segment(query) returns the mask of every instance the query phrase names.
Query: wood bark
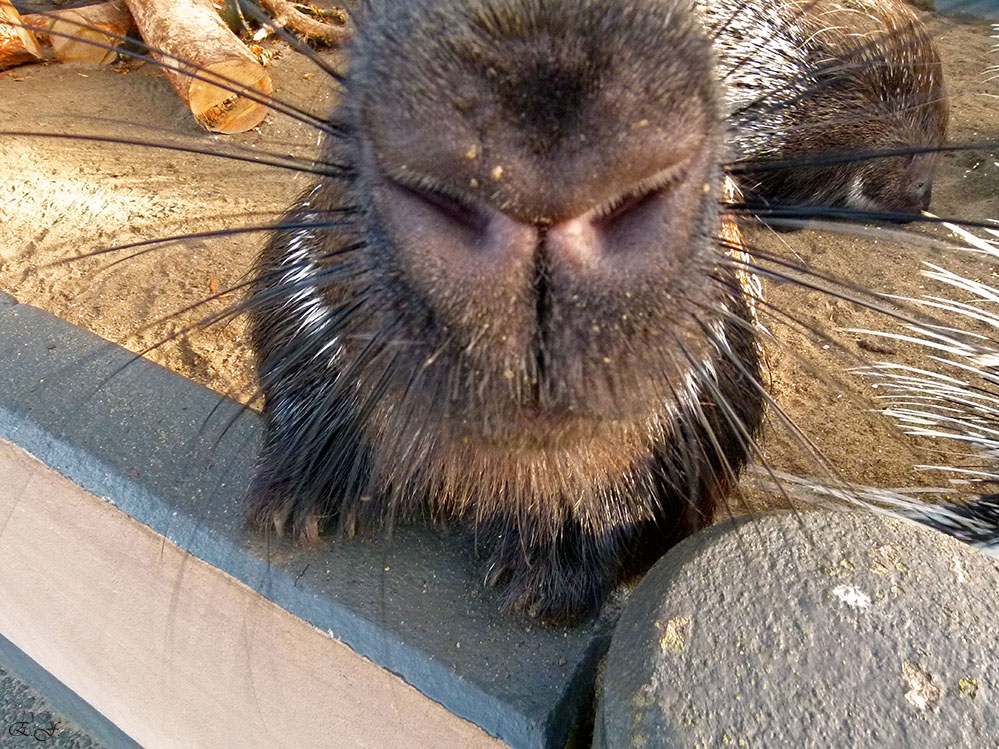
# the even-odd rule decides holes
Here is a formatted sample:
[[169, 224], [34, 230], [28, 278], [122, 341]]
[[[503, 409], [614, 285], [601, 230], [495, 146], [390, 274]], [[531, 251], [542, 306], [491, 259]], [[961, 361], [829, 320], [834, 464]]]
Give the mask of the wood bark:
[[[46, 29], [55, 57], [62, 62], [79, 62], [101, 64], [114, 62], [117, 58], [115, 50], [106, 48], [120, 46], [120, 37], [136, 29], [136, 25], [123, 0], [112, 1], [74, 9], [59, 10], [44, 14], [33, 14], [22, 17], [27, 25]], [[40, 41], [45, 41], [37, 31]]]
[[261, 4], [274, 15], [274, 26], [285, 27], [313, 39], [332, 45], [341, 45], [350, 38], [352, 31], [348, 24], [340, 25], [322, 22], [302, 13], [296, 9], [293, 3], [286, 0], [260, 0]]
[[268, 107], [241, 94], [247, 90], [257, 99], [266, 100], [273, 89], [268, 73], [241, 41], [230, 31], [213, 7], [210, 0], [125, 0], [144, 40], [150, 48], [154, 57], [162, 64], [171, 83], [189, 107], [197, 122], [207, 130], [225, 133], [241, 132], [253, 128], [263, 120]]
[[23, 28], [23, 22], [18, 12], [11, 3], [6, 0], [0, 0], [0, 69], [6, 68], [40, 59], [42, 52], [37, 40], [30, 30]]

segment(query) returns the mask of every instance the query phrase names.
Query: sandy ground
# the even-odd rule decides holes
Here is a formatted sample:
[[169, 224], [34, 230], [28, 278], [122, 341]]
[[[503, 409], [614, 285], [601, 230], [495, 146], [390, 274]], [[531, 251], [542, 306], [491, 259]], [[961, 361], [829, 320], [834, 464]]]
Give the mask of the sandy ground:
[[[265, 238], [260, 232], [153, 245], [135, 257], [132, 251], [80, 258], [86, 254], [136, 240], [270, 223], [309, 182], [309, 175], [259, 165], [144, 147], [41, 137], [45, 134], [102, 135], [207, 148], [308, 157], [315, 149], [318, 134], [307, 125], [274, 114], [257, 130], [238, 136], [211, 136], [199, 130], [155, 66], [130, 64], [106, 67], [47, 64], [22, 67], [0, 75], [1, 129], [30, 132], [32, 137], [0, 135], [0, 287], [24, 302], [44, 307], [63, 318], [137, 351], [149, 347], [237, 300], [237, 293], [203, 304], [209, 294], [241, 284]], [[779, 342], [768, 344], [767, 373], [777, 402], [844, 475], [866, 483], [897, 486], [930, 481], [910, 468], [924, 459], [915, 444], [870, 412], [865, 386], [845, 372], [850, 364], [886, 355], [917, 362], [923, 353], [894, 344], [871, 346], [840, 329], [858, 326], [885, 328], [886, 320], [853, 304], [808, 290], [768, 285], [767, 302], [834, 338], [836, 346], [767, 320]], [[861, 238], [814, 231], [778, 235], [756, 229], [747, 241], [877, 293], [920, 295], [928, 285], [918, 273], [920, 260], [928, 258], [985, 281], [995, 276], [993, 263], [959, 252], [943, 258], [914, 242], [871, 232]], [[988, 24], [926, 16], [944, 55], [952, 96], [951, 140], [956, 143], [999, 142], [999, 81], [988, 81], [986, 67], [999, 61]], [[249, 400], [255, 389], [241, 318], [171, 339], [147, 356], [235, 399]], [[999, 217], [999, 153], [969, 151], [944, 155], [935, 185], [933, 210], [940, 214], [972, 219]], [[328, 112], [332, 101], [330, 79], [307, 59], [278, 45], [279, 55], [270, 66], [277, 96], [317, 113]], [[780, 467], [810, 475], [818, 471], [801, 445], [790, 439], [773, 411], [765, 443], [766, 459]], [[339, 66], [343, 64], [334, 51], [322, 57]]]

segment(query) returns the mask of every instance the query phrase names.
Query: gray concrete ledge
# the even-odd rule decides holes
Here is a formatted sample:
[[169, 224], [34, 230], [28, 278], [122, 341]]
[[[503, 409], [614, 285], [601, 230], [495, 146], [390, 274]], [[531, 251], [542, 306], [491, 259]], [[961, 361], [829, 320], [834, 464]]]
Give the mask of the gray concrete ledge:
[[439, 536], [423, 528], [402, 528], [385, 541], [335, 541], [307, 551], [280, 541], [266, 545], [243, 530], [239, 504], [255, 459], [261, 426], [258, 414], [40, 310], [2, 296], [0, 306], [0, 437], [15, 443], [86, 490], [110, 500], [118, 508], [197, 557], [235, 577], [286, 610], [336, 637], [356, 652], [402, 678], [426, 696], [515, 747], [564, 746], [588, 700], [596, 661], [606, 646], [611, 617], [575, 630], [547, 630], [498, 614], [496, 596], [479, 585], [477, 567], [460, 541]]

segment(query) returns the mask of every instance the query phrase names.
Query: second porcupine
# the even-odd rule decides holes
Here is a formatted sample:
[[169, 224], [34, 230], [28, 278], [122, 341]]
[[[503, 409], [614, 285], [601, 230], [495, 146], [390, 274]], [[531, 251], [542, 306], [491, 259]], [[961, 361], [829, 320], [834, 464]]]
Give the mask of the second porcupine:
[[[932, 38], [914, 12], [901, 0], [696, 0], [712, 33], [725, 87], [732, 148], [741, 187], [750, 202], [779, 206], [804, 205], [914, 214], [929, 207], [938, 148], [945, 142], [949, 115], [947, 92], [940, 57]], [[862, 155], [895, 154], [889, 157], [859, 159]]]

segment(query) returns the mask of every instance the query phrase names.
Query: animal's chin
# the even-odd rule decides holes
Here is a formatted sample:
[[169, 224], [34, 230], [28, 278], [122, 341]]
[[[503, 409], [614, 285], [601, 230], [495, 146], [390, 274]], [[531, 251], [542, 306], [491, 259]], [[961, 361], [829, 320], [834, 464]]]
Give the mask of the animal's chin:
[[[535, 352], [503, 359], [452, 360], [436, 362], [451, 372], [461, 371], [464, 376], [449, 383], [449, 397], [438, 401], [425, 400], [409, 412], [426, 414], [430, 419], [442, 419], [445, 431], [453, 440], [490, 446], [519, 448], [585, 444], [597, 440], [605, 440], [624, 429], [644, 432], [666, 411], [678, 410], [695, 380], [688, 364], [649, 345], [643, 355], [623, 354], [616, 350], [604, 358], [602, 348], [584, 348], [586, 343], [574, 340], [555, 346], [544, 357]], [[691, 356], [708, 358], [712, 352], [704, 350], [703, 341], [690, 341]], [[420, 399], [433, 390], [409, 391], [406, 397]]]
[[484, 412], [471, 407], [465, 414], [452, 413], [444, 418], [442, 433], [449, 441], [487, 450], [540, 451], [585, 449], [587, 445], [598, 444], [626, 432], [632, 434], [646, 434], [650, 423], [657, 421], [663, 410], [662, 404], [649, 400], [624, 403], [596, 401], [557, 406], [538, 403], [512, 404], [506, 408]]

